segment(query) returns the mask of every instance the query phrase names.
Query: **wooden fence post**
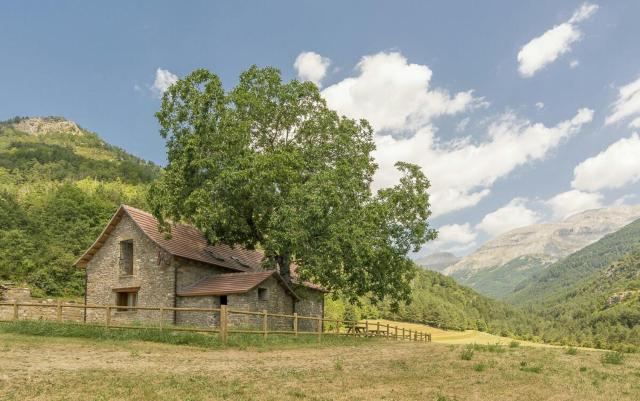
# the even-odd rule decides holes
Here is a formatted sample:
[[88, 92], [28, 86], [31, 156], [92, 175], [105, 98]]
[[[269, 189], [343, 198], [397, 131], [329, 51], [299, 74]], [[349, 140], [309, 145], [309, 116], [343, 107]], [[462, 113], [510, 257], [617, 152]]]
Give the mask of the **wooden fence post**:
[[354, 321], [352, 325], [353, 336], [356, 337], [356, 322]]
[[338, 319], [336, 319], [336, 325], [335, 330], [336, 334], [338, 334], [339, 336], [340, 330], [340, 320]]
[[405, 338], [405, 329], [403, 326], [402, 331], [402, 339], [404, 342]]
[[369, 335], [369, 325], [368, 320], [365, 320], [365, 337], [368, 337]]
[[111, 306], [107, 306], [106, 309], [106, 327], [109, 328], [111, 324]]
[[390, 330], [389, 323], [387, 323], [386, 326], [386, 335], [387, 339], [390, 339]]
[[394, 330], [394, 334], [395, 340], [398, 340], [398, 326], [395, 326]]
[[321, 342], [322, 340], [322, 319], [323, 318], [319, 317], [317, 319], [317, 328], [318, 338], [318, 342]]
[[227, 324], [228, 326], [227, 317], [228, 317], [227, 312], [227, 305], [221, 305], [220, 310], [220, 333], [221, 339], [223, 344], [227, 345]]
[[56, 319], [58, 323], [62, 323], [62, 305], [60, 300], [57, 301], [56, 310]]
[[380, 323], [378, 320], [376, 323], [376, 336], [379, 336], [380, 334]]
[[17, 321], [18, 319], [19, 321], [18, 305], [17, 300], [14, 300], [13, 307], [13, 320]]
[[294, 330], [294, 334], [297, 338], [298, 334], [298, 315], [296, 311], [293, 316], [294, 316], [293, 325]]
[[262, 323], [263, 329], [263, 336], [266, 340], [268, 329], [268, 317], [267, 310], [263, 310], [263, 325]]

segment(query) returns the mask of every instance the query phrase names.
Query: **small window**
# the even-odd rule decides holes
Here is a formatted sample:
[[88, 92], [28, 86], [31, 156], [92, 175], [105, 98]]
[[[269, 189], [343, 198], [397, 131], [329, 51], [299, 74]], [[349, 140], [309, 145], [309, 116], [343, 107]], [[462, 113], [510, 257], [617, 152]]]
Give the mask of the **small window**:
[[116, 292], [116, 305], [118, 306], [117, 311], [126, 311], [135, 310], [131, 308], [135, 307], [137, 303], [137, 292]]
[[220, 298], [220, 305], [227, 305], [228, 299], [227, 300], [227, 295], [221, 295]]
[[268, 300], [268, 290], [265, 288], [258, 288], [258, 298], [260, 301], [264, 301]]
[[120, 267], [122, 275], [133, 275], [133, 240], [120, 241]]

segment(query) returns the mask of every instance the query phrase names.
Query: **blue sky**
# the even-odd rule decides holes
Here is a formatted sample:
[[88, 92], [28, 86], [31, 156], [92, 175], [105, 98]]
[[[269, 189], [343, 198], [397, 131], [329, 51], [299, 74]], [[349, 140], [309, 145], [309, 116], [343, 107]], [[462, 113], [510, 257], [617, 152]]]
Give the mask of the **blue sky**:
[[0, 3], [0, 120], [19, 115], [62, 115], [130, 152], [162, 164], [166, 156], [153, 113], [158, 109], [161, 90], [174, 79], [202, 66], [218, 74], [228, 88], [234, 85], [240, 72], [252, 64], [277, 66], [286, 79], [310, 79], [319, 83], [330, 105], [346, 115], [369, 118], [376, 128], [378, 148], [376, 155], [381, 167], [375, 186], [391, 185], [396, 177], [391, 166], [396, 159], [418, 163], [432, 181], [433, 225], [441, 230], [441, 239], [422, 251], [451, 250], [462, 255], [491, 237], [518, 226], [557, 219], [593, 207], [640, 202], [640, 113], [640, 1], [592, 2], [568, 1], [328, 2], [148, 2], [17, 1]]

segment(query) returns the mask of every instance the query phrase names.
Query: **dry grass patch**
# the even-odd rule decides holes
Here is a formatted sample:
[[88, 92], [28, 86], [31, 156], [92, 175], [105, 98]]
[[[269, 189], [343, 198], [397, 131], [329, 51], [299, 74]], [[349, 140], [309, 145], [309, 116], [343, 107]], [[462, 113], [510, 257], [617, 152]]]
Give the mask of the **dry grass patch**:
[[[475, 347], [472, 361], [459, 359], [463, 346], [374, 340], [365, 347], [341, 346], [318, 348], [297, 348], [256, 351], [232, 349], [217, 350], [142, 342], [96, 342], [86, 339], [54, 339], [0, 333], [0, 399], [10, 401], [159, 400], [317, 400], [514, 400], [640, 400], [640, 355], [627, 355], [622, 365], [601, 364], [601, 352], [585, 351], [571, 357], [562, 349], [519, 347], [515, 348], [503, 347], [504, 352], [492, 352], [489, 347]], [[538, 373], [521, 367], [541, 367]]]

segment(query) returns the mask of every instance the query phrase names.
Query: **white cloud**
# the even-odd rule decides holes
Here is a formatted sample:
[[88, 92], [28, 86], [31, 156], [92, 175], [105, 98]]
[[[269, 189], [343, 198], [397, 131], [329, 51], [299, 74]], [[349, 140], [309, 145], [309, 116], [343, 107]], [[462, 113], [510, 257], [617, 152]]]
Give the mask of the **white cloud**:
[[616, 199], [613, 203], [613, 205], [618, 206], [624, 205], [627, 204], [631, 204], [630, 201], [633, 202], [632, 200], [638, 197], [637, 196], [636, 194], [628, 194]]
[[640, 129], [640, 117], [636, 117], [629, 125], [629, 127], [633, 129], [634, 128]]
[[470, 121], [470, 118], [468, 117], [464, 118], [456, 125], [456, 131], [459, 132], [464, 132], [467, 127]]
[[438, 237], [435, 241], [429, 242], [428, 246], [431, 251], [463, 252], [475, 246], [476, 242], [477, 234], [470, 225], [468, 222], [463, 224], [455, 224], [445, 225], [438, 228]]
[[[376, 132], [375, 140], [377, 147], [374, 156], [379, 167], [374, 178], [373, 189], [394, 185], [400, 176], [394, 166], [397, 161], [411, 162], [420, 166], [431, 181], [431, 200], [433, 217], [475, 205], [488, 195], [495, 181], [506, 176], [519, 166], [544, 158], [564, 140], [578, 132], [581, 126], [593, 120], [593, 110], [581, 108], [573, 118], [549, 127], [542, 124], [520, 119], [509, 112], [488, 121], [485, 137], [476, 139], [469, 136], [447, 140], [438, 137], [432, 118], [468, 111], [486, 104], [483, 99], [474, 97], [471, 90], [451, 95], [444, 90], [429, 88], [432, 71], [426, 65], [410, 64], [400, 53], [380, 53], [375, 55], [363, 57], [357, 67], [356, 76], [347, 78], [325, 89], [322, 93], [331, 108], [350, 117], [369, 119]], [[468, 123], [465, 116], [456, 127], [464, 130]]]
[[[640, 77], [638, 79], [620, 88], [618, 98], [612, 106], [613, 112], [605, 119], [605, 124], [607, 125], [618, 122], [629, 117], [640, 115]], [[632, 121], [631, 126], [635, 127], [636, 125], [640, 126], [640, 117]]]
[[160, 96], [173, 84], [178, 81], [178, 77], [166, 69], [158, 68], [156, 71], [155, 79], [151, 89], [156, 95]]
[[533, 39], [521, 48], [517, 56], [519, 64], [518, 70], [523, 77], [530, 77], [543, 68], [554, 61], [562, 55], [570, 51], [573, 43], [579, 41], [582, 37], [582, 33], [578, 28], [577, 24], [588, 18], [598, 10], [598, 5], [584, 3], [568, 21], [553, 27], [540, 36]]
[[572, 60], [571, 62], [570, 60], [569, 67], [572, 69], [574, 69], [578, 67], [580, 63], [578, 60]]
[[490, 189], [496, 180], [509, 174], [517, 167], [545, 157], [564, 140], [579, 131], [582, 125], [591, 121], [593, 116], [593, 110], [581, 109], [572, 119], [561, 122], [555, 126], [549, 127], [539, 123], [518, 119], [511, 114], [504, 115], [489, 125], [486, 139], [474, 143], [470, 137], [444, 142], [435, 137], [435, 128], [428, 126], [418, 130], [413, 137], [397, 138], [390, 135], [376, 136], [377, 149], [374, 155], [380, 167], [375, 176], [374, 187], [386, 187], [394, 184], [398, 178], [398, 173], [393, 166], [396, 161], [404, 161], [420, 165], [433, 184], [430, 190], [432, 209], [435, 217], [452, 211], [476, 205], [479, 201], [490, 193]]
[[526, 207], [526, 200], [522, 198], [515, 198], [506, 205], [486, 215], [481, 222], [476, 225], [476, 228], [481, 230], [492, 236], [496, 236], [503, 233], [517, 228], [534, 224], [540, 221], [541, 215], [535, 211]]
[[590, 191], [595, 191], [606, 188], [619, 188], [631, 183], [640, 181], [640, 136], [636, 133], [627, 138], [623, 138], [614, 143], [594, 157], [588, 158], [576, 166], [574, 170], [574, 178], [571, 184], [573, 188]]
[[330, 63], [330, 59], [321, 56], [314, 52], [302, 52], [297, 57], [294, 63], [294, 66], [300, 79], [304, 81], [310, 81], [319, 86], [326, 75]]
[[325, 89], [322, 93], [330, 107], [352, 118], [366, 118], [377, 131], [394, 130], [399, 131], [419, 128], [430, 122], [434, 117], [462, 112], [475, 106], [484, 105], [482, 99], [473, 98], [472, 91], [460, 92], [452, 96], [446, 91], [428, 87], [433, 73], [426, 65], [411, 64], [399, 53], [382, 53], [363, 57], [357, 66], [358, 76], [345, 79]]
[[561, 193], [546, 201], [546, 204], [552, 209], [554, 217], [558, 219], [562, 219], [586, 210], [601, 208], [602, 206], [602, 195], [598, 193], [588, 193], [576, 189]]
[[543, 102], [538, 102], [535, 104], [536, 108], [541, 109], [543, 109], [545, 105]]

